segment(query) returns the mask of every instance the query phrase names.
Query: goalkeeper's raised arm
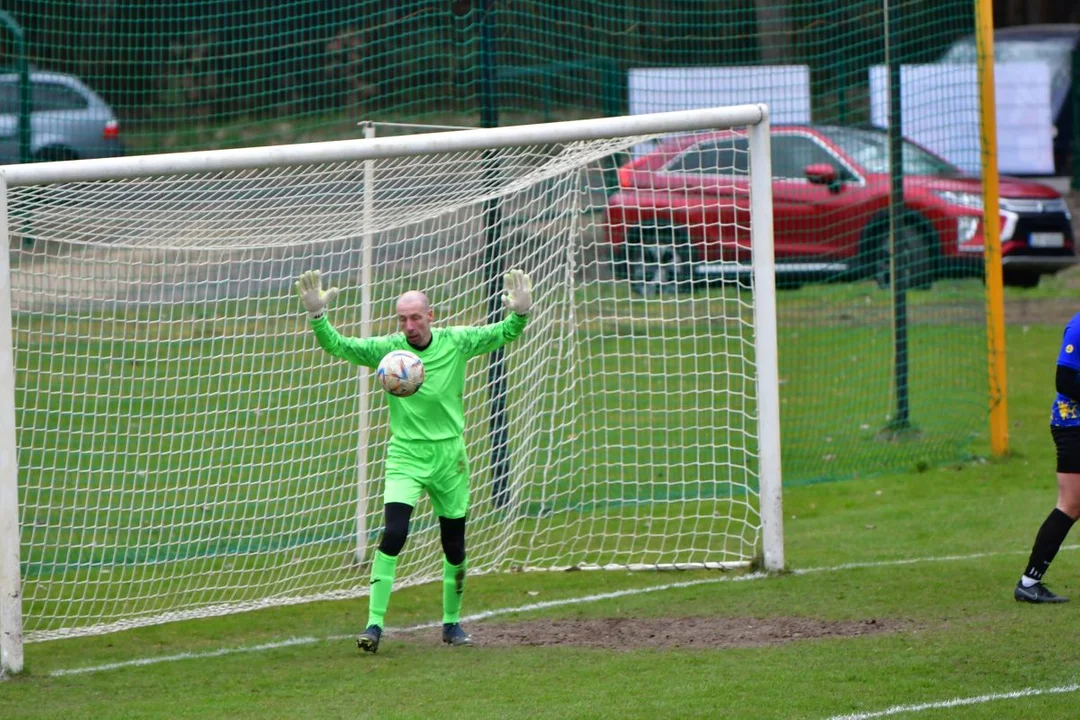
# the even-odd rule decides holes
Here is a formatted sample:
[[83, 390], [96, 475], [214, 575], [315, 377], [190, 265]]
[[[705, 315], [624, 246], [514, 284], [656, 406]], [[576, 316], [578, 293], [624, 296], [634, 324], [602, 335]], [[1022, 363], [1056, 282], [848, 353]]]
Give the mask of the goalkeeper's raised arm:
[[446, 329], [465, 357], [469, 358], [491, 352], [516, 339], [521, 335], [528, 321], [528, 314], [532, 308], [532, 285], [530, 277], [521, 270], [512, 270], [504, 276], [503, 305], [510, 313], [500, 322], [478, 327], [452, 327]]
[[310, 324], [321, 347], [331, 355], [348, 361], [352, 364], [375, 368], [383, 357], [395, 347], [391, 339], [386, 337], [368, 338], [345, 337], [336, 331], [326, 317], [328, 307], [338, 295], [338, 289], [333, 287], [323, 290], [321, 275], [318, 270], [303, 272], [295, 283], [295, 288], [308, 315]]

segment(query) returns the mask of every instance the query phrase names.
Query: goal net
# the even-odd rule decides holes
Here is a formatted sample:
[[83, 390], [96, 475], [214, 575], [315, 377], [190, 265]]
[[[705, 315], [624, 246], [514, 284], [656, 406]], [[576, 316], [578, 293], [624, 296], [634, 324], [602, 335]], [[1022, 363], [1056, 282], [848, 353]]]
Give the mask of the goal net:
[[[484, 324], [503, 317], [498, 295], [505, 271], [521, 267], [533, 277], [535, 306], [523, 336], [498, 353], [470, 360], [465, 384], [466, 440], [472, 468], [467, 550], [472, 574], [519, 569], [782, 566], [767, 114], [761, 105], [723, 109], [293, 146], [11, 167], [2, 169], [10, 285], [0, 291], [0, 331], [10, 302], [10, 333], [0, 332], [0, 421], [3, 439], [19, 461], [0, 468], [0, 500], [17, 496], [18, 518], [0, 521], [4, 590], [21, 583], [22, 607], [5, 607], [6, 625], [20, 624], [29, 642], [301, 602], [363, 596], [382, 521], [382, 468], [389, 434], [386, 404], [371, 371], [334, 359], [319, 348], [292, 285], [301, 271], [316, 269], [341, 292], [328, 318], [346, 336], [396, 332], [395, 300], [406, 289], [423, 289], [433, 301], [437, 326]], [[660, 230], [645, 218], [608, 216], [617, 164], [672, 134], [716, 129], [749, 140], [725, 188], [735, 210], [730, 218], [686, 218], [684, 226]], [[654, 281], [666, 240], [708, 230], [732, 238], [730, 281], [689, 289]], [[441, 578], [438, 523], [422, 498], [398, 569], [399, 587]]]

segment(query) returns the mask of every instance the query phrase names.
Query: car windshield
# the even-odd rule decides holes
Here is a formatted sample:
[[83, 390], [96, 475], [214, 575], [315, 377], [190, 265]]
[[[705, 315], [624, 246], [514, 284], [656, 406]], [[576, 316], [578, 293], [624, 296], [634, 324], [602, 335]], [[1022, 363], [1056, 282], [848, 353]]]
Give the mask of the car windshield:
[[[1051, 104], [1055, 114], [1059, 111], [1066, 98], [1070, 84], [1073, 40], [1057, 36], [1039, 39], [995, 39], [994, 54], [996, 62], [1044, 62], [1049, 66], [1051, 77]], [[977, 49], [974, 39], [967, 38], [953, 44], [941, 58], [942, 62], [951, 63], [976, 63]]]
[[[870, 173], [889, 173], [888, 137], [884, 132], [846, 128], [834, 128], [826, 133], [830, 140], [854, 161]], [[965, 175], [960, 169], [914, 144], [905, 140], [902, 147], [903, 174], [939, 177], [955, 177]]]

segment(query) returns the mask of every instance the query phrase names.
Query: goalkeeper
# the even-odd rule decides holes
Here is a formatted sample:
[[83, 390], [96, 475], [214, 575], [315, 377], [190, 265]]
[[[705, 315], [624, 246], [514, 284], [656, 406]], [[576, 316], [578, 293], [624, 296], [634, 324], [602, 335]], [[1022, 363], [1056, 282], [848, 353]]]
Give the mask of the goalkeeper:
[[530, 276], [519, 270], [511, 270], [505, 277], [504, 305], [511, 313], [502, 321], [484, 326], [433, 328], [434, 312], [427, 297], [417, 290], [404, 293], [397, 301], [396, 310], [400, 332], [385, 337], [359, 338], [341, 336], [330, 324], [324, 313], [337, 294], [337, 288], [323, 289], [319, 271], [304, 272], [295, 284], [320, 346], [331, 355], [365, 367], [376, 368], [383, 357], [392, 350], [411, 350], [423, 360], [426, 379], [418, 392], [408, 397], [389, 397], [391, 435], [385, 464], [384, 529], [371, 565], [368, 627], [356, 637], [359, 649], [377, 652], [395, 576], [398, 557], [408, 537], [410, 517], [422, 493], [427, 493], [438, 518], [443, 552], [443, 642], [452, 645], [472, 645], [472, 640], [459, 623], [466, 570], [465, 527], [469, 498], [468, 462], [463, 435], [464, 426], [463, 393], [466, 364], [470, 358], [496, 350], [522, 334], [532, 304]]

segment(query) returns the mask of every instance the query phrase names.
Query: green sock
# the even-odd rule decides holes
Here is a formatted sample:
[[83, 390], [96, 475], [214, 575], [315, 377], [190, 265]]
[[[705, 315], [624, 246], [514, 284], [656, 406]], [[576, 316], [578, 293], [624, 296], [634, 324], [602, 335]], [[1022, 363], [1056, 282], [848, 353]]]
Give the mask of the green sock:
[[384, 617], [388, 606], [396, 571], [397, 557], [391, 557], [376, 549], [372, 565], [370, 587], [368, 625], [377, 625], [381, 628], [384, 624]]
[[443, 562], [443, 623], [459, 623], [463, 595], [466, 571], [466, 563], [464, 559], [460, 565], [451, 565], [444, 555]]

